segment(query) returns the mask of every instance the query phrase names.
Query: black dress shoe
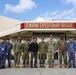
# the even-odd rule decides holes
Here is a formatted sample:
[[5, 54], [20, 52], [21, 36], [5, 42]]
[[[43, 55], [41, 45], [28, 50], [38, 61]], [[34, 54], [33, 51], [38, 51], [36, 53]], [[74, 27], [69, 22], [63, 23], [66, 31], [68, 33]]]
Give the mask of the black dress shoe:
[[34, 66], [34, 68], [39, 68], [36, 66]]
[[7, 68], [11, 68], [11, 66], [10, 66]]
[[9, 68], [11, 68], [10, 64], [8, 67]]
[[9, 63], [8, 68], [11, 68], [11, 65]]
[[30, 67], [33, 68], [33, 66]]
[[71, 68], [71, 66], [68, 66], [68, 68]]
[[1, 69], [5, 69], [5, 65], [4, 67], [3, 65]]
[[1, 70], [3, 68], [1, 67], [0, 67]]
[[74, 65], [73, 68], [76, 68]]

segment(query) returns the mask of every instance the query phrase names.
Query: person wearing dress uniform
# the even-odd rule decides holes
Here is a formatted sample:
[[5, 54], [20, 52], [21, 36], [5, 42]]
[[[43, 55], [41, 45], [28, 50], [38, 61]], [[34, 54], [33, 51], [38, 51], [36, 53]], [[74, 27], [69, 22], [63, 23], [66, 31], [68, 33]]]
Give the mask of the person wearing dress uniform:
[[8, 67], [11, 68], [11, 51], [13, 46], [12, 43], [11, 43], [9, 38], [7, 38], [6, 41], [7, 49], [8, 53], [7, 57], [8, 63]]
[[72, 64], [71, 63], [71, 59], [73, 62], [73, 66], [75, 69], [75, 57], [76, 47], [76, 43], [74, 42], [72, 37], [70, 37], [69, 40], [67, 47], [67, 50], [69, 58], [69, 68], [71, 68]]
[[7, 50], [7, 46], [5, 42], [4, 43], [4, 38], [1, 38], [0, 43], [0, 69], [6, 68], [5, 67], [6, 55], [8, 55]]

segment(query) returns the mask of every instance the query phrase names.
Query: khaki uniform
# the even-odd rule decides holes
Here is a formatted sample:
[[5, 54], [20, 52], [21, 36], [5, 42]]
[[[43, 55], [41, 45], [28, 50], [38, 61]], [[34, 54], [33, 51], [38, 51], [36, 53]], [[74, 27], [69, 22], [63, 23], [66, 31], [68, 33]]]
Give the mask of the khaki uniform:
[[13, 48], [14, 53], [14, 57], [15, 67], [18, 66], [19, 66], [20, 62], [20, 58], [21, 54], [22, 44], [17, 42], [14, 44], [14, 50]]
[[49, 41], [48, 44], [48, 57], [49, 69], [51, 66], [54, 67], [54, 53], [56, 49], [56, 43], [53, 39], [53, 41]]
[[46, 55], [47, 50], [46, 52], [47, 48], [47, 46], [45, 42], [40, 42], [39, 45], [39, 49], [40, 55], [39, 53], [40, 59], [40, 66], [43, 67], [45, 63]]
[[62, 66], [62, 56], [64, 60], [64, 66], [65, 64], [64, 68], [67, 64], [67, 52], [66, 54], [67, 42], [64, 40], [59, 40], [57, 44], [58, 45], [59, 55], [60, 69]]
[[22, 57], [23, 61], [23, 67], [29, 67], [29, 43], [24, 43], [22, 47], [22, 51], [23, 55]]

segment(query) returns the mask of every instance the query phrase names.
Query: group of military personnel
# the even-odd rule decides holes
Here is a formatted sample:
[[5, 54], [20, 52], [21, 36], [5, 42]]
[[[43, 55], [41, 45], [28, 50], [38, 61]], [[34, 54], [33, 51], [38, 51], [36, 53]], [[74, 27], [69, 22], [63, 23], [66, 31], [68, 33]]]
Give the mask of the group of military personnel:
[[[32, 68], [35, 67], [33, 68], [38, 68], [37, 63], [38, 53], [39, 55], [39, 65], [40, 63], [39, 67], [41, 68], [45, 68], [46, 67], [45, 65], [45, 61], [47, 58], [47, 54], [48, 56], [48, 68], [54, 68], [54, 58], [55, 54], [57, 51], [58, 49], [59, 57], [59, 67], [62, 68], [62, 56], [64, 60], [64, 66], [66, 69], [68, 64], [69, 66], [68, 65], [69, 69], [72, 65], [75, 69], [75, 55], [76, 47], [76, 43], [74, 42], [72, 37], [69, 38], [69, 42], [67, 44], [66, 40], [65, 40], [63, 35], [61, 35], [57, 43], [53, 38], [53, 35], [50, 35], [49, 40], [46, 44], [46, 42], [44, 42], [44, 37], [41, 38], [41, 43], [40, 41], [38, 45], [37, 40], [37, 38], [35, 37], [33, 37], [33, 42], [29, 44], [28, 41], [27, 37], [24, 42], [24, 44], [21, 43], [21, 39], [19, 36], [16, 42], [15, 42], [13, 46], [11, 42], [10, 44], [10, 39], [8, 39], [10, 38], [6, 39], [6, 43], [2, 37], [0, 40], [0, 66], [1, 70], [3, 68], [5, 68], [5, 62], [7, 57], [8, 61], [8, 67], [11, 68], [11, 51], [13, 47], [14, 59], [14, 67], [16, 68], [20, 68], [20, 59], [22, 55], [23, 64], [23, 68], [30, 68], [28, 67]], [[67, 54], [68, 52], [69, 62], [70, 63], [67, 63]], [[73, 65], [71, 64], [71, 60], [73, 60]], [[29, 59], [29, 54], [32, 54], [30, 55], [31, 59]], [[34, 59], [34, 65], [33, 62], [33, 57]]]

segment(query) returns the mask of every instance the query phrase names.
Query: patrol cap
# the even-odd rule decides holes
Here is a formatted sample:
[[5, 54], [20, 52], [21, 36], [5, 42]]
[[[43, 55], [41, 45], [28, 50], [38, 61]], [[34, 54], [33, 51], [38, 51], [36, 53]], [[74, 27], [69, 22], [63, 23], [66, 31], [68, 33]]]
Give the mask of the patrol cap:
[[53, 35], [50, 35], [50, 37], [53, 37]]
[[20, 37], [16, 38], [20, 40], [22, 38]]
[[41, 37], [41, 39], [44, 39], [44, 37]]
[[18, 36], [17, 41], [20, 40], [21, 42], [21, 37], [19, 37]]
[[63, 37], [63, 35], [60, 35], [60, 37]]
[[23, 39], [26, 40], [28, 40], [28, 38]]

